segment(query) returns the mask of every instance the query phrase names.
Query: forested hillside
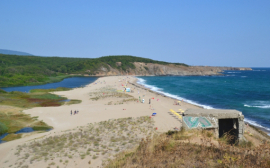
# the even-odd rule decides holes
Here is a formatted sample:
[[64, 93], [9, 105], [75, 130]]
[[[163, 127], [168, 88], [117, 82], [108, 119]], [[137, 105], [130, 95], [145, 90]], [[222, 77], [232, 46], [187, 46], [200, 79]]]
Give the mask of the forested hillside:
[[[44, 83], [53, 82], [59, 81], [67, 77], [71, 74], [82, 74], [95, 75], [101, 68], [105, 68], [109, 71], [111, 67], [122, 71], [126, 71], [129, 69], [135, 69], [134, 61], [135, 62], [152, 63], [164, 65], [171, 64], [167, 62], [156, 61], [149, 59], [139, 57], [129, 56], [107, 56], [93, 59], [87, 58], [78, 58], [56, 57], [23, 56], [0, 54], [0, 87], [11, 86], [40, 84]], [[174, 63], [174, 65], [180, 65], [187, 66], [186, 64]]]

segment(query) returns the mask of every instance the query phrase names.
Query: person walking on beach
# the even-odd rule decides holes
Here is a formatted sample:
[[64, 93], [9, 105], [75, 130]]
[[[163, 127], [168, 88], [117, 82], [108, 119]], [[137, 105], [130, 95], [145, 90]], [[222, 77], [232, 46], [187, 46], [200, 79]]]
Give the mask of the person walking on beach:
[[72, 109], [71, 111], [71, 116], [72, 114]]
[[151, 99], [149, 99], [149, 104], [151, 104]]

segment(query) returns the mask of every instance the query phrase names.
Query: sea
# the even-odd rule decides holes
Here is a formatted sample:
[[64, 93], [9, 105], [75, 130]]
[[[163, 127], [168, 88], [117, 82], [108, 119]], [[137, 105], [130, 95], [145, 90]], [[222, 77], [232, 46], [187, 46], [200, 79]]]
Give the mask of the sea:
[[183, 100], [189, 103], [200, 106], [207, 109], [235, 109], [241, 111], [245, 117], [244, 121], [250, 124], [261, 128], [270, 133], [270, 68], [252, 68], [252, 71], [224, 71], [222, 75], [216, 76], [150, 76], [146, 77], [144, 76], [138, 77], [138, 83], [152, 90], [176, 99]]

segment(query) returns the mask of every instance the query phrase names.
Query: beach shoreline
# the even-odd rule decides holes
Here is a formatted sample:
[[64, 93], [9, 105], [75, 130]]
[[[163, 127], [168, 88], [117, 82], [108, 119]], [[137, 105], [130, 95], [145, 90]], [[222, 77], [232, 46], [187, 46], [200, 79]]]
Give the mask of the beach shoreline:
[[[141, 85], [137, 84], [137, 78], [134, 76], [110, 76], [106, 77], [100, 77], [93, 82], [81, 88], [77, 88], [67, 91], [51, 92], [55, 94], [66, 97], [68, 99], [75, 99], [83, 101], [79, 104], [66, 105], [55, 107], [37, 107], [25, 110], [23, 112], [32, 116], [38, 116], [38, 118], [54, 128], [54, 129], [48, 132], [34, 134], [12, 141], [0, 144], [0, 164], [2, 164], [4, 168], [10, 165], [18, 162], [18, 156], [15, 155], [16, 149], [18, 145], [28, 144], [34, 141], [62, 135], [67, 132], [72, 132], [90, 124], [122, 118], [136, 118], [146, 116], [154, 121], [154, 126], [150, 129], [154, 129], [156, 133], [163, 133], [177, 129], [181, 129], [182, 125], [181, 120], [170, 112], [171, 109], [175, 111], [184, 111], [191, 108], [200, 109], [201, 107], [185, 102], [181, 102], [180, 105], [174, 105], [175, 99], [151, 90]], [[74, 158], [71, 159], [74, 163], [70, 163], [65, 167], [82, 167], [89, 166], [89, 159], [91, 160], [91, 167], [101, 166], [101, 165], [105, 155], [94, 160], [88, 157], [88, 159]], [[29, 167], [44, 167], [48, 164], [44, 161], [39, 161], [29, 165]], [[132, 92], [128, 92], [124, 93], [124, 86], [126, 85], [131, 88]], [[80, 112], [76, 115], [70, 114], [71, 110], [75, 110]], [[113, 94], [120, 95], [117, 97], [110, 96], [111, 91]], [[139, 99], [144, 99], [144, 103], [140, 102]], [[61, 164], [57, 158], [56, 164]], [[126, 96], [121, 99], [119, 96]], [[151, 115], [156, 112], [156, 116]]]
[[[151, 88], [146, 87], [144, 84], [140, 83], [139, 82], [140, 76], [136, 76], [134, 77], [138, 80], [134, 81], [136, 82], [131, 84], [136, 85], [139, 87], [143, 88], [147, 90], [150, 90], [155, 93], [161, 95], [165, 97], [171, 98], [171, 99], [176, 101], [180, 101], [184, 102], [184, 100], [183, 98], [182, 100], [172, 97], [171, 97], [167, 95], [165, 94], [167, 93], [161, 93], [154, 90], [151, 90]], [[266, 136], [270, 137], [270, 131], [265, 128], [264, 128], [252, 123], [253, 122], [244, 121], [245, 125], [250, 125], [255, 128], [263, 132]], [[204, 109], [204, 106], [206, 105], [199, 105], [188, 102], [185, 102], [186, 103], [194, 106], [200, 108]]]

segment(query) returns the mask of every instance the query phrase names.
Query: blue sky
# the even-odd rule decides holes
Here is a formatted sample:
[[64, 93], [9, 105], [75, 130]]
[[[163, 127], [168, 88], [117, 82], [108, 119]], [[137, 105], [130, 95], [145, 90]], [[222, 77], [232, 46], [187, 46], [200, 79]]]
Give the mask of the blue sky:
[[252, 0], [173, 0], [168, 1], [152, 0], [125, 0], [121, 1], [115, 0], [91, 0], [76, 0], [71, 1], [65, 0], [48, 0], [44, 1], [20, 0], [0, 1], [0, 48], [26, 52], [36, 55], [47, 56], [83, 57], [94, 58], [109, 55], [131, 55], [171, 62], [179, 62], [194, 65], [258, 67], [269, 67], [270, 49], [270, 0], [265, 0], [256, 1]]

